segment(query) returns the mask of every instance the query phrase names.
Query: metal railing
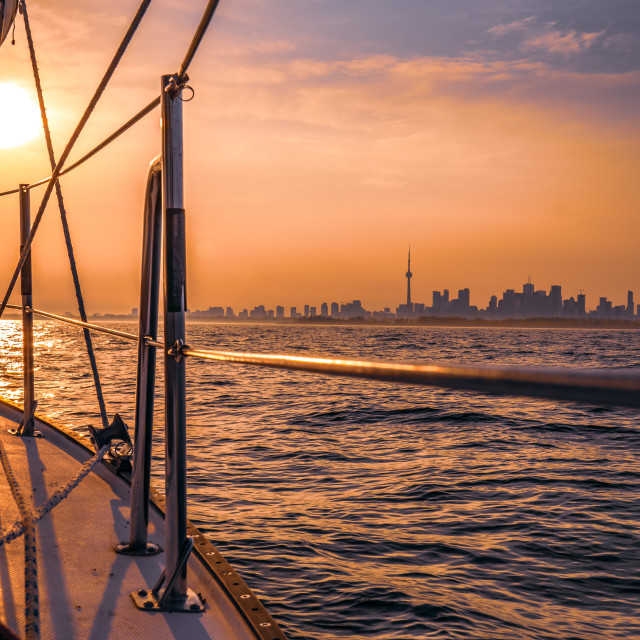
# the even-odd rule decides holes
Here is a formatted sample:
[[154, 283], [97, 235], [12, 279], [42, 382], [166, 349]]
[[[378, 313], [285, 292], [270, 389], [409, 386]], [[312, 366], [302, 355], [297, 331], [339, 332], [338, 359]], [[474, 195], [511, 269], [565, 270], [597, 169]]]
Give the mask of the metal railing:
[[[20, 193], [21, 221], [20, 257], [0, 308], [0, 316], [8, 305], [9, 299], [19, 276], [22, 287], [23, 348], [24, 378], [24, 418], [19, 435], [33, 435], [34, 380], [33, 351], [33, 316], [37, 315], [139, 342], [136, 402], [136, 446], [132, 484], [132, 522], [130, 543], [120, 545], [120, 551], [126, 553], [156, 553], [160, 547], [146, 542], [148, 519], [151, 435], [152, 430], [156, 348], [162, 346], [165, 375], [165, 483], [166, 505], [165, 528], [165, 569], [150, 594], [157, 599], [154, 603], [133, 599], [140, 608], [191, 611], [204, 609], [199, 597], [186, 587], [186, 560], [193, 546], [187, 535], [186, 498], [186, 416], [184, 359], [179, 351], [184, 344], [186, 302], [185, 233], [183, 201], [182, 92], [188, 79], [187, 72], [220, 0], [209, 0], [177, 73], [161, 77], [160, 95], [78, 161], [63, 170], [65, 162], [129, 43], [151, 0], [142, 1], [113, 59], [59, 159], [52, 163], [52, 174], [48, 178], [4, 192], [0, 196]], [[80, 166], [126, 131], [158, 105], [162, 113], [162, 160], [156, 159], [150, 172], [145, 217], [145, 247], [143, 251], [140, 328], [138, 336], [33, 309], [31, 295], [31, 246], [53, 189], [60, 177]], [[160, 244], [164, 228], [164, 300], [164, 344], [157, 341], [157, 316], [162, 248]], [[34, 221], [30, 221], [29, 190], [46, 183], [46, 190]], [[43, 124], [47, 132], [47, 123], [43, 112]]]
[[203, 350], [187, 347], [182, 350], [183, 355], [208, 360], [231, 362], [333, 375], [356, 377], [398, 383], [405, 383], [432, 386], [494, 394], [524, 396], [582, 402], [592, 404], [608, 404], [640, 408], [640, 375], [603, 370], [594, 372], [565, 368], [541, 368], [508, 366], [454, 365], [439, 363], [409, 363], [376, 361], [342, 358], [313, 357], [305, 355], [265, 354]]

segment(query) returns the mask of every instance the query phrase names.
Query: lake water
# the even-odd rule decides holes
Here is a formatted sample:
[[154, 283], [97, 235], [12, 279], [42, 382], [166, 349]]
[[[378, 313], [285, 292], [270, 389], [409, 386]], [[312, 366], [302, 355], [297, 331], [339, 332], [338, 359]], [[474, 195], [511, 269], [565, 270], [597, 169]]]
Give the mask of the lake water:
[[[528, 399], [509, 398], [208, 362], [188, 361], [188, 448], [189, 516], [232, 562], [293, 640], [455, 638], [520, 639], [585, 639], [640, 638], [640, 415], [639, 411]], [[189, 324], [188, 344], [207, 348], [327, 354], [405, 360], [640, 369], [640, 331], [423, 328]], [[36, 392], [40, 410], [82, 431], [86, 423], [100, 424], [82, 335], [76, 328], [36, 322]], [[132, 427], [135, 386], [135, 344], [97, 334], [94, 339], [110, 416], [117, 410]], [[5, 320], [0, 325], [0, 394], [21, 400], [20, 324]], [[161, 470], [162, 416], [158, 413], [154, 463]], [[135, 324], [113, 323], [114, 327], [137, 333]], [[157, 472], [153, 483], [163, 488]]]

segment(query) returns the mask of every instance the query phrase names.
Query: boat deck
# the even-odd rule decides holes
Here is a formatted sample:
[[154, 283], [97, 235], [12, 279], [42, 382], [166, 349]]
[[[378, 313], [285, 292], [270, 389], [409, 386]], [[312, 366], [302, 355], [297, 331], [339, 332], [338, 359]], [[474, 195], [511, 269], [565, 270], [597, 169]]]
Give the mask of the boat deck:
[[[129, 506], [129, 484], [100, 463], [66, 499], [36, 525], [41, 637], [45, 639], [159, 638], [220, 639], [256, 639], [256, 634], [211, 574], [194, 558], [189, 560], [188, 585], [207, 600], [204, 613], [169, 613], [139, 611], [130, 597], [131, 591], [153, 587], [165, 564], [164, 554], [151, 557], [133, 557], [118, 555], [113, 550], [117, 543], [128, 540]], [[35, 427], [44, 433], [45, 438], [21, 438], [10, 435], [7, 430], [17, 425], [0, 416], [0, 437], [8, 454], [11, 466], [27, 501], [35, 507], [40, 506], [75, 474], [91, 455], [62, 434], [37, 422]], [[0, 547], [0, 620], [21, 637], [24, 632], [24, 542], [22, 537]], [[19, 519], [19, 513], [4, 473], [0, 471], [0, 528], [7, 528]], [[150, 508], [149, 540], [163, 544], [163, 517]], [[282, 638], [281, 631], [276, 629], [272, 637]]]

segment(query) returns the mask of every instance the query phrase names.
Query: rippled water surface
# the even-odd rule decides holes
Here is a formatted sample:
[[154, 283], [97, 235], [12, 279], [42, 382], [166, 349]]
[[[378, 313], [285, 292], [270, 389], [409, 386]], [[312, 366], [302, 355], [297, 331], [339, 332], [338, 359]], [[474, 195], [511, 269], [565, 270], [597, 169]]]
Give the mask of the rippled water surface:
[[[515, 398], [504, 398], [223, 364], [188, 362], [188, 424], [190, 515], [245, 577], [292, 639], [368, 638], [385, 639], [440, 638], [541, 639], [640, 638], [640, 503], [640, 414], [634, 411]], [[213, 348], [331, 354], [389, 359], [640, 369], [640, 332], [624, 331], [289, 326], [189, 324], [189, 344]], [[81, 334], [72, 328], [36, 322], [37, 393], [39, 409], [79, 428], [100, 421]], [[101, 334], [94, 338], [110, 414], [119, 411], [132, 426], [135, 388], [135, 346]], [[21, 372], [18, 323], [0, 322], [0, 394], [20, 400]], [[157, 412], [158, 436], [154, 460], [160, 470], [162, 415]], [[135, 333], [135, 324], [113, 325]]]

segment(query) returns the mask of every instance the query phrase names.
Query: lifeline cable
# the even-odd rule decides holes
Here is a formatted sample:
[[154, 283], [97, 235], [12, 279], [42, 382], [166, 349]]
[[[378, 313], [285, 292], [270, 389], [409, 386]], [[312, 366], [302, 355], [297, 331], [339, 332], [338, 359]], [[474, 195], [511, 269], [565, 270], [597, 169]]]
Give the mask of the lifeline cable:
[[[21, 0], [20, 9], [24, 19], [25, 28], [41, 115], [45, 138], [52, 171], [55, 171], [56, 163], [38, 68], [34, 44], [27, 11], [26, 0]], [[60, 215], [75, 292], [77, 300], [79, 313], [82, 321], [87, 323], [87, 317], [74, 254], [66, 212], [60, 182], [56, 179], [55, 186]], [[92, 372], [102, 422], [105, 429], [109, 426], [102, 388], [90, 332], [85, 328], [83, 330], [84, 338]]]
[[20, 192], [20, 190], [19, 188], [15, 188], [4, 192], [0, 192], [0, 197], [4, 197], [3, 196], [15, 194]]
[[52, 191], [66, 160], [104, 91], [115, 70], [132, 39], [149, 5], [152, 0], [142, 0], [140, 5], [107, 70], [67, 144], [52, 174], [36, 216], [5, 295], [0, 307], [0, 318], [2, 316], [19, 276], [42, 218]]

